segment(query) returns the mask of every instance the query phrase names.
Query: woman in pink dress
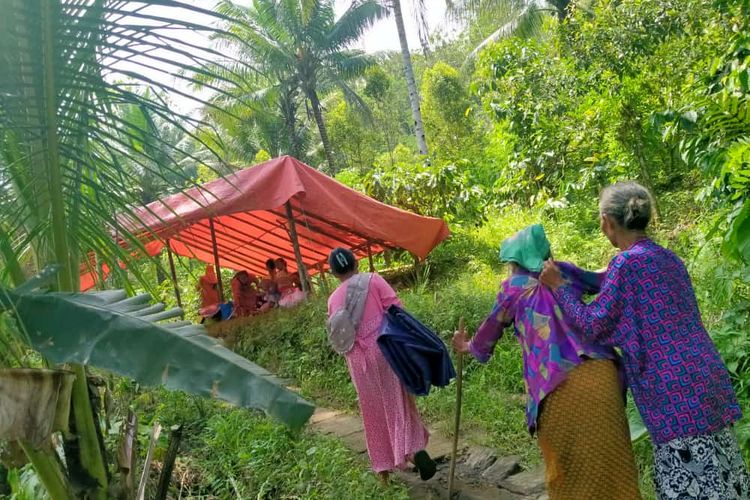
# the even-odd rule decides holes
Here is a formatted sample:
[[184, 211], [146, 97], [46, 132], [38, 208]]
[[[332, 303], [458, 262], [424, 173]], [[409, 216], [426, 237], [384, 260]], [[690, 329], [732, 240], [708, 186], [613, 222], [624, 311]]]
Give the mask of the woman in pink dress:
[[[355, 334], [354, 342], [350, 350], [344, 354], [350, 374], [358, 395], [360, 411], [363, 421], [368, 453], [373, 470], [387, 483], [390, 471], [405, 467], [407, 463], [414, 463], [424, 481], [435, 475], [436, 466], [425, 450], [429, 435], [416, 406], [414, 396], [408, 393], [382, 354], [376, 342], [386, 310], [391, 305], [401, 305], [392, 287], [382, 277], [373, 273], [369, 281], [369, 286], [363, 313]], [[356, 259], [351, 251], [337, 247], [329, 256], [330, 271], [341, 281], [341, 285], [333, 292], [328, 301], [328, 312], [329, 318], [345, 306], [348, 280], [358, 272]]]

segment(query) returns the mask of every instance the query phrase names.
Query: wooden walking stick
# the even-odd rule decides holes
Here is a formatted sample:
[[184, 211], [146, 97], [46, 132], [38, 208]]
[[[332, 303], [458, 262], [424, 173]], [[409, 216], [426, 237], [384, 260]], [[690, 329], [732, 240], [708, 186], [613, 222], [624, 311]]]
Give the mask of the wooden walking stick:
[[[448, 495], [449, 500], [453, 498], [455, 469], [456, 465], [458, 443], [462, 402], [462, 386], [463, 364], [463, 352], [457, 352], [456, 401], [454, 432], [452, 447], [452, 455], [449, 474]], [[458, 329], [460, 334], [465, 333], [465, 323], [462, 316], [459, 321], [459, 325]]]

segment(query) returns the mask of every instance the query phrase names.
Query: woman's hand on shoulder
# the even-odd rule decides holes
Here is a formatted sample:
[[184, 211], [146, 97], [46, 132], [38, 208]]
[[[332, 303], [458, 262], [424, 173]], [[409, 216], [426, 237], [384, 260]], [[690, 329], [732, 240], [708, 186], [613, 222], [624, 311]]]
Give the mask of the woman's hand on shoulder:
[[551, 260], [546, 260], [543, 269], [540, 275], [540, 281], [551, 289], [556, 290], [565, 284], [565, 281], [562, 276], [560, 269], [556, 263]]
[[462, 353], [466, 353], [470, 352], [469, 346], [469, 342], [468, 333], [464, 330], [463, 332], [459, 331], [454, 332], [452, 340], [452, 345], [455, 352]]

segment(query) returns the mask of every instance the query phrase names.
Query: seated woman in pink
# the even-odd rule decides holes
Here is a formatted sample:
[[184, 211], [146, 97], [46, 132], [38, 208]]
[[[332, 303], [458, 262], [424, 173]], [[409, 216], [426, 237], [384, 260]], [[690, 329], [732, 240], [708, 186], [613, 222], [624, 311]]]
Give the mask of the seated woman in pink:
[[292, 307], [302, 302], [305, 298], [305, 294], [301, 289], [299, 277], [296, 273], [292, 274], [288, 272], [286, 260], [282, 258], [277, 258], [274, 262], [276, 271], [275, 280], [280, 296], [278, 303], [279, 307]]
[[[414, 398], [405, 388], [386, 360], [376, 342], [387, 308], [400, 302], [395, 292], [382, 277], [373, 273], [370, 279], [364, 310], [350, 350], [344, 354], [350, 374], [358, 395], [360, 411], [363, 421], [368, 453], [374, 471], [386, 482], [390, 471], [404, 467], [410, 461], [417, 467], [423, 480], [431, 478], [437, 469], [435, 463], [424, 450], [427, 444], [429, 434], [420, 417]], [[341, 285], [333, 292], [328, 301], [328, 312], [329, 318], [345, 306], [348, 280], [357, 273], [357, 263], [352, 251], [338, 247], [329, 255], [329, 263], [332, 273], [341, 281]]]

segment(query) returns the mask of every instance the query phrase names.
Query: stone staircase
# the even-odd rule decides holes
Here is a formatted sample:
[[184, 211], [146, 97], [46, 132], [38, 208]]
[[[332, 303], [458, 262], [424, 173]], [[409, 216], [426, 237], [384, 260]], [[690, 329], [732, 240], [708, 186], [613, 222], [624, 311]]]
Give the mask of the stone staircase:
[[[459, 452], [456, 469], [455, 493], [452, 500], [487, 500], [491, 499], [508, 500], [546, 500], [543, 466], [527, 470], [521, 470], [519, 457], [509, 456], [500, 456], [492, 449], [481, 447], [464, 447]], [[406, 484], [409, 489], [411, 498], [422, 500], [448, 500], [448, 482], [452, 442], [443, 436], [433, 431], [427, 449], [428, 453], [438, 462], [438, 470], [436, 476], [428, 482], [421, 481], [416, 473], [411, 471], [396, 472], [396, 477]], [[350, 449], [356, 453], [365, 454], [366, 450], [363, 426], [360, 417], [333, 410], [318, 407], [308, 423], [314, 432], [337, 437]]]

